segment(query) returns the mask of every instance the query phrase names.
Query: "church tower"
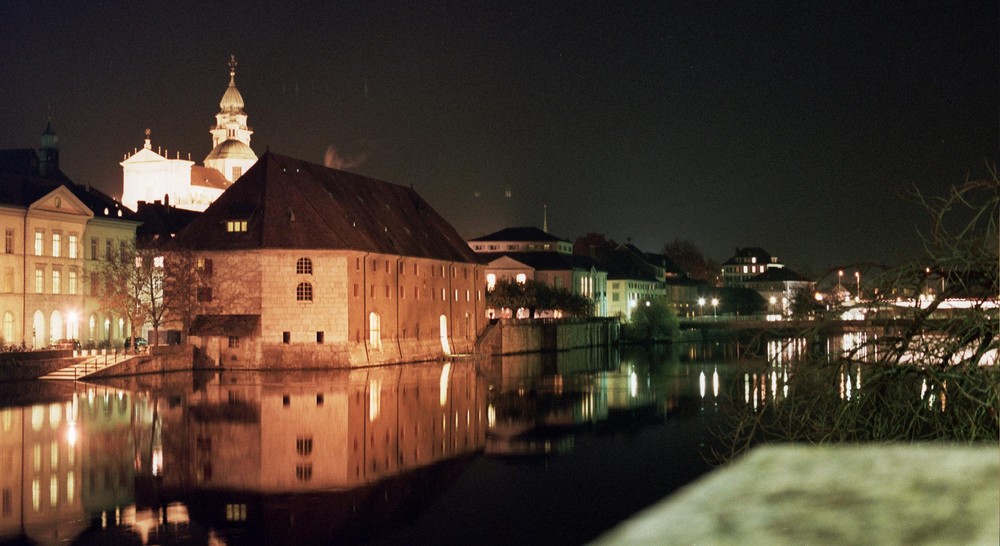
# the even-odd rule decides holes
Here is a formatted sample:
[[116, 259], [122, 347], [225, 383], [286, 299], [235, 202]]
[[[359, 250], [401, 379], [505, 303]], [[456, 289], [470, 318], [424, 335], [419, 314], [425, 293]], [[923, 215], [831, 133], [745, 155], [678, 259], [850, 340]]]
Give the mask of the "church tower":
[[39, 160], [39, 168], [41, 176], [45, 177], [50, 175], [59, 169], [59, 153], [58, 138], [49, 121], [45, 130], [41, 136], [40, 143], [40, 148], [38, 152]]
[[220, 110], [216, 117], [216, 126], [210, 130], [213, 148], [204, 161], [205, 166], [219, 171], [231, 184], [256, 162], [257, 157], [250, 147], [250, 139], [253, 132], [247, 125], [247, 116], [244, 110], [244, 100], [235, 84], [235, 71], [237, 64], [235, 56], [231, 55], [229, 63], [230, 82], [219, 104]]

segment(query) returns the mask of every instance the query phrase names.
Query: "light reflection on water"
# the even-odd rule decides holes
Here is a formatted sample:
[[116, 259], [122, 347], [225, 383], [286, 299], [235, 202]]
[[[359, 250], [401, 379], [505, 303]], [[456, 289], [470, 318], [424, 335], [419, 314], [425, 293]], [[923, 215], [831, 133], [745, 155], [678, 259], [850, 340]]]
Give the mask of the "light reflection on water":
[[581, 475], [546, 488], [569, 504], [582, 480], [598, 481], [638, 471], [651, 483], [617, 485], [624, 489], [607, 499], [582, 498], [581, 503], [605, 502], [608, 521], [590, 517], [570, 533], [556, 520], [549, 529], [471, 529], [469, 539], [525, 535], [555, 543], [580, 543], [708, 469], [703, 461], [689, 461], [686, 467], [663, 468], [663, 456], [695, 457], [699, 446], [711, 440], [704, 420], [714, 415], [732, 380], [744, 379], [755, 404], [779, 394], [782, 375], [740, 375], [734, 360], [741, 348], [718, 344], [618, 350], [603, 349], [326, 372], [183, 374], [143, 377], [103, 385], [83, 384], [36, 395], [45, 401], [2, 404], [0, 411], [0, 489], [4, 489], [0, 540], [25, 536], [40, 543], [71, 540], [86, 533], [107, 541], [225, 543], [365, 541], [385, 525], [410, 540], [418, 532], [434, 537], [428, 517], [416, 518], [431, 502], [460, 505], [490, 504], [491, 490], [460, 498], [445, 493], [485, 467], [514, 481], [524, 468], [545, 470], [550, 456], [572, 461], [603, 456], [605, 443], [620, 450], [619, 432], [654, 434], [656, 448], [638, 452], [647, 463], [613, 459], [600, 462], [608, 476]]

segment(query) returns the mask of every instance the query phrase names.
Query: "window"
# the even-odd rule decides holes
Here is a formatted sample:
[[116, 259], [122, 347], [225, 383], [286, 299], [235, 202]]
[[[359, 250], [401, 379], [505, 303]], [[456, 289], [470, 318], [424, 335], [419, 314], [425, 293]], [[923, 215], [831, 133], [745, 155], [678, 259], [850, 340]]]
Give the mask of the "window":
[[247, 504], [226, 504], [226, 521], [246, 521], [247, 515]]
[[90, 257], [93, 261], [98, 259], [98, 238], [92, 237], [90, 241]]
[[287, 331], [282, 333], [282, 343], [285, 344], [290, 344], [291, 340], [291, 336], [290, 332]]
[[304, 282], [299, 284], [296, 289], [296, 301], [313, 301], [313, 292], [311, 283]]
[[72, 259], [77, 259], [78, 249], [77, 251], [78, 238], [76, 234], [72, 234], [68, 236], [68, 257]]
[[14, 229], [8, 227], [5, 231], [5, 254], [12, 254], [14, 251]]
[[325, 335], [323, 331], [317, 331], [316, 334], [316, 340], [317, 344], [323, 344], [324, 342]]
[[112, 247], [113, 243], [111, 239], [107, 239], [105, 247], [105, 259], [109, 261], [113, 259], [113, 251]]
[[90, 278], [90, 296], [97, 296], [98, 292], [99, 280], [99, 274], [96, 272], [92, 272]]
[[52, 235], [52, 257], [61, 257], [61, 233], [53, 232]]
[[198, 270], [209, 276], [213, 274], [213, 263], [212, 259], [202, 258], [197, 259], [196, 267]]
[[316, 405], [321, 407], [324, 403], [324, 394], [322, 393], [317, 393], [316, 398]]
[[61, 271], [53, 268], [52, 275], [52, 294], [61, 294]]
[[310, 481], [312, 474], [312, 464], [301, 464], [296, 466], [296, 478], [300, 481]]
[[369, 317], [370, 322], [369, 329], [369, 341], [370, 347], [374, 350], [381, 350], [381, 344], [380, 321], [380, 316], [372, 311]]
[[119, 255], [121, 260], [125, 260], [128, 254], [128, 242], [124, 240], [119, 241]]
[[234, 181], [239, 178], [242, 174], [242, 167], [238, 166], [234, 166], [232, 169], [232, 180], [235, 180]]
[[3, 290], [6, 293], [12, 293], [14, 290], [14, 271], [13, 267], [6, 267], [4, 271]]
[[196, 292], [197, 302], [212, 302], [212, 287], [199, 287]]
[[353, 293], [355, 298], [358, 298], [359, 296], [359, 285], [356, 283], [354, 283], [353, 288]]
[[40, 294], [44, 292], [44, 268], [36, 268], [35, 275], [35, 293]]
[[296, 264], [296, 274], [307, 274], [311, 275], [313, 272], [313, 267], [311, 259], [307, 258], [299, 258]]
[[239, 348], [240, 344], [240, 340], [239, 336], [228, 336], [228, 347], [231, 348]]
[[247, 232], [247, 220], [231, 220], [226, 222], [226, 231], [232, 233], [243, 232]]
[[296, 452], [301, 456], [307, 456], [312, 453], [313, 445], [313, 438], [310, 436], [300, 436], [296, 438]]
[[44, 231], [39, 229], [35, 231], [34, 252], [35, 256], [43, 256], [43, 249]]

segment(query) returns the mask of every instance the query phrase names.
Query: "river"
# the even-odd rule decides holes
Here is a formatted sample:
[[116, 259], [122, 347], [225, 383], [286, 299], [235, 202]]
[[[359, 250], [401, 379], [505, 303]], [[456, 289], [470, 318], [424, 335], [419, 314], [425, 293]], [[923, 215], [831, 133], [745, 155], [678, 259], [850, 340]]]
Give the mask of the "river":
[[0, 540], [23, 540], [35, 543], [310, 544], [581, 544], [708, 472], [726, 399], [749, 404], [776, 393], [778, 384], [750, 373], [736, 346], [712, 343], [641, 348], [598, 349], [329, 372], [236, 372], [151, 375], [98, 383], [24, 382], [0, 384]]

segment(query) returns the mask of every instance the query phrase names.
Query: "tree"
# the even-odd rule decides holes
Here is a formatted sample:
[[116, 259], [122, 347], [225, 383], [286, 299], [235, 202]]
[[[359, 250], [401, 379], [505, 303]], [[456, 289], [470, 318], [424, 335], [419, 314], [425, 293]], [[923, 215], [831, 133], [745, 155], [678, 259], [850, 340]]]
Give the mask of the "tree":
[[692, 279], [706, 281], [715, 286], [720, 268], [717, 263], [706, 258], [700, 249], [693, 242], [676, 238], [672, 242], [665, 244], [662, 250], [663, 254], [676, 264], [686, 274]]
[[568, 316], [589, 316], [593, 309], [593, 301], [586, 297], [574, 294], [564, 288], [556, 288], [537, 281], [528, 281], [524, 283], [520, 283], [507, 279], [501, 279], [487, 294], [487, 305], [493, 308], [500, 309], [506, 308], [515, 311], [521, 308], [529, 309], [529, 316], [534, 316], [537, 309], [559, 311]]
[[[986, 441], [994, 446], [1000, 437], [1000, 370], [996, 303], [998, 291], [998, 213], [1000, 209], [1000, 182], [994, 172], [993, 179], [967, 182], [936, 198], [914, 193], [929, 215], [929, 227], [921, 232], [925, 255], [881, 273], [870, 281], [870, 300], [863, 311], [869, 332], [850, 333], [848, 342], [827, 352], [839, 336], [828, 336], [827, 332], [836, 332], [838, 311], [823, 315], [795, 337], [810, 341], [812, 355], [791, 367], [777, 360], [762, 371], [765, 377], [788, 377], [782, 395], [762, 406], [733, 405], [729, 450], [722, 457], [739, 454], [761, 440], [797, 441], [806, 443], [935, 440], [951, 442]], [[742, 390], [732, 396], [744, 397]]]
[[647, 305], [640, 305], [632, 312], [631, 320], [624, 325], [622, 334], [626, 339], [645, 342], [662, 341], [674, 339], [679, 331], [679, 321], [674, 311], [661, 300], [651, 300]]
[[135, 325], [144, 323], [144, 313], [142, 300], [148, 289], [145, 284], [149, 281], [138, 265], [139, 258], [133, 245], [123, 243], [118, 252], [113, 252], [100, 262], [98, 272], [100, 305], [103, 310], [122, 317], [128, 322], [130, 335], [135, 336]]

